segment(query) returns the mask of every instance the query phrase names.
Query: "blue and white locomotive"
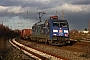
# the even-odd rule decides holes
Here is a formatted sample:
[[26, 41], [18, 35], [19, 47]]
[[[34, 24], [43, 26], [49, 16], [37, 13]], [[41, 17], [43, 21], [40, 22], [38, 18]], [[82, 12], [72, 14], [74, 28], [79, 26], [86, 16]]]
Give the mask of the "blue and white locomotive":
[[58, 16], [54, 16], [50, 17], [50, 19], [43, 21], [37, 23], [32, 26], [32, 36], [31, 34], [32, 40], [39, 42], [43, 42], [53, 45], [64, 45], [69, 42], [69, 25], [67, 21], [68, 20], [62, 20], [58, 19]]

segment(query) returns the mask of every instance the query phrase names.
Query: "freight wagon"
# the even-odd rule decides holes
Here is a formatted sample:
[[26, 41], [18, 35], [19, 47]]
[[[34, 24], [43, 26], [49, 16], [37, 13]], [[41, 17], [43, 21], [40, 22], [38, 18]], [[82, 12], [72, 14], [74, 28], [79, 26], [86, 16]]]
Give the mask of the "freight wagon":
[[20, 38], [26, 39], [30, 39], [30, 37], [32, 33], [32, 29], [25, 29], [21, 30], [20, 36], [22, 37]]

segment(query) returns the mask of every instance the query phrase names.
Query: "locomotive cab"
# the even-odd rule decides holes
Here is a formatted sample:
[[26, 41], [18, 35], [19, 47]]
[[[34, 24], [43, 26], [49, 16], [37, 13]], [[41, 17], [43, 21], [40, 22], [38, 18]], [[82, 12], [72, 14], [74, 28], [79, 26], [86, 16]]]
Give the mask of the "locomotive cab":
[[52, 40], [53, 42], [52, 43], [56, 45], [57, 44], [58, 45], [62, 44], [63, 45], [67, 43], [69, 39], [69, 28], [68, 24], [66, 20], [60, 20], [58, 21], [53, 21], [53, 24], [52, 31], [53, 29], [52, 34]]

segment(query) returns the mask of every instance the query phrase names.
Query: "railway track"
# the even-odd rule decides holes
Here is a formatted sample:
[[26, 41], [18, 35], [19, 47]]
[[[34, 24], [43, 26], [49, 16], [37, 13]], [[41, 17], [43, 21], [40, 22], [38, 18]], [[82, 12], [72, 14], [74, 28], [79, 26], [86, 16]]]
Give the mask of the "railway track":
[[61, 57], [62, 56], [57, 56], [57, 55], [46, 52], [33, 47], [19, 43], [16, 41], [14, 40], [16, 39], [13, 39], [9, 41], [12, 45], [21, 50], [26, 54], [36, 59], [37, 60], [69, 60], [69, 59]]
[[[90, 42], [74, 42], [68, 45], [62, 46], [53, 46], [46, 44], [38, 43], [40, 44], [39, 45], [51, 47], [58, 50], [58, 49], [69, 50], [67, 51], [77, 52], [81, 52], [82, 53], [83, 52], [84, 54], [84, 49], [89, 46], [90, 46]], [[35, 42], [34, 42], [32, 43], [35, 44], [39, 44]], [[20, 42], [23, 44], [25, 44], [25, 42]], [[31, 41], [27, 41], [26, 43], [29, 42]], [[28, 45], [27, 43], [26, 45]]]
[[[47, 52], [60, 56], [62, 56], [69, 59], [70, 60], [82, 60], [80, 59], [85, 60], [90, 60], [89, 58], [87, 59], [86, 59], [82, 57], [79, 57], [82, 55], [87, 52], [84, 51], [87, 51], [86, 47], [89, 46], [90, 46], [90, 45], [87, 44], [90, 44], [89, 42], [74, 42], [74, 44], [72, 44], [64, 46], [53, 46], [46, 44], [34, 42], [25, 40], [18, 39], [15, 41], [17, 41], [28, 46], [32, 46], [33, 47]], [[89, 49], [89, 48], [88, 47], [88, 49]]]

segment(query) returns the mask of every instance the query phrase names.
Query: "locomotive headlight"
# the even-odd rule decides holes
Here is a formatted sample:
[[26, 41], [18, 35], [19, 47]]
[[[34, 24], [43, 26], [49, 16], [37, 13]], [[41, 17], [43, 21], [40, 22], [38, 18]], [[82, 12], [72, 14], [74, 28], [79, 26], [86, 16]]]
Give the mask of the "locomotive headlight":
[[53, 30], [53, 32], [58, 32], [58, 30]]
[[65, 34], [66, 37], [68, 37], [68, 34]]
[[68, 30], [64, 30], [64, 33], [68, 33]]
[[55, 36], [58, 34], [53, 34]]

